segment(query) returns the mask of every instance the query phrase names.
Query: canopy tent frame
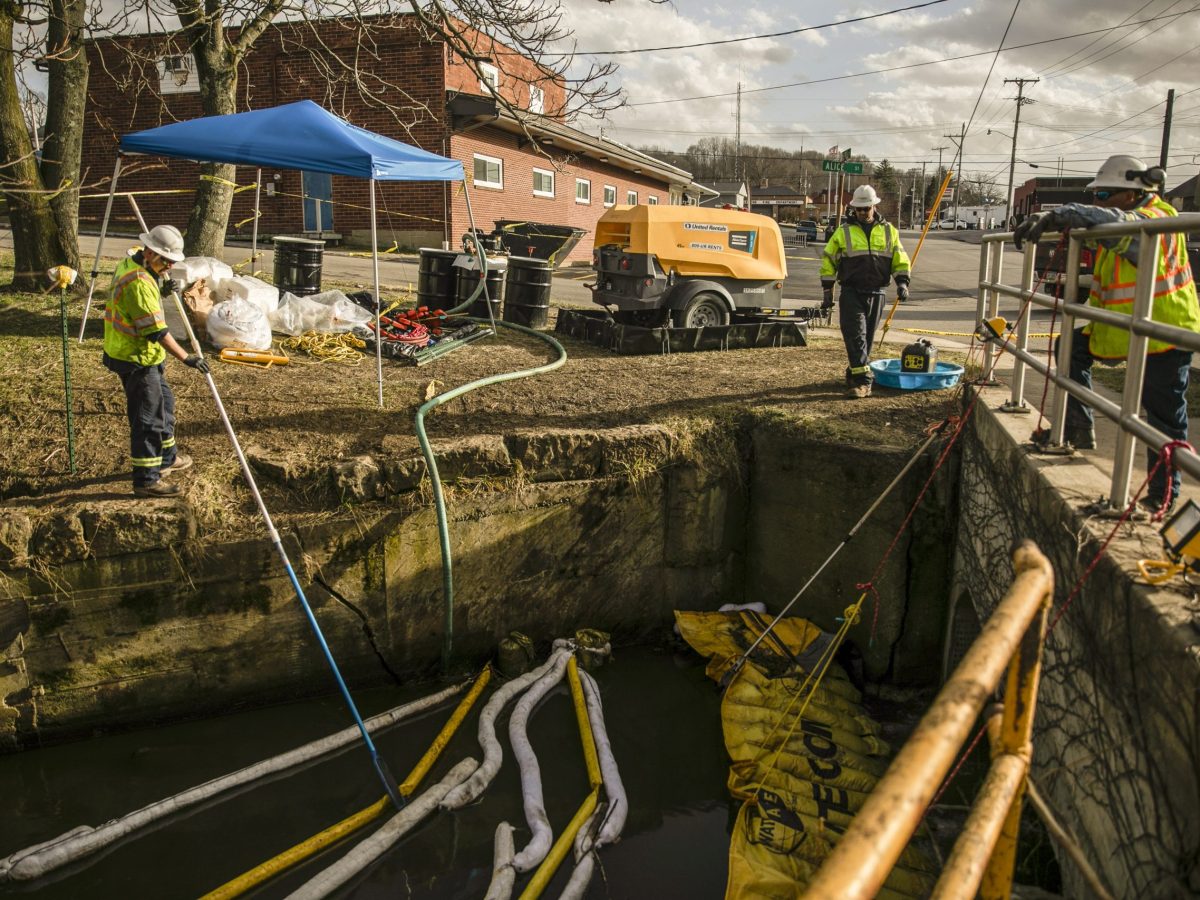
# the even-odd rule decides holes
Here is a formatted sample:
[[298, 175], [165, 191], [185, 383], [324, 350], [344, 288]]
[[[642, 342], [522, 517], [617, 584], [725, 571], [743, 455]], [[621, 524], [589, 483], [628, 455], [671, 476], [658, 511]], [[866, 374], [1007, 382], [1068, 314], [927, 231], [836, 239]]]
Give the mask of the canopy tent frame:
[[[202, 162], [218, 162], [257, 167], [251, 260], [256, 257], [262, 165], [366, 178], [369, 183], [378, 404], [383, 407], [380, 275], [377, 233], [376, 181], [462, 181], [470, 234], [476, 231], [462, 162], [437, 155], [354, 126], [308, 100], [263, 110], [198, 118], [124, 136], [119, 145], [78, 340], [83, 340], [124, 155], [156, 155]], [[277, 146], [260, 148], [244, 139], [245, 124], [257, 116], [270, 122], [271, 143], [285, 135]], [[288, 133], [289, 126], [298, 121], [304, 139], [327, 141], [331, 135], [341, 138], [339, 147], [320, 143], [322, 157], [305, 158], [293, 135]], [[204, 141], [218, 123], [229, 126], [237, 139], [213, 140], [207, 152]], [[126, 192], [143, 230], [147, 227], [130, 192]], [[375, 151], [392, 151], [391, 157], [378, 158]]]

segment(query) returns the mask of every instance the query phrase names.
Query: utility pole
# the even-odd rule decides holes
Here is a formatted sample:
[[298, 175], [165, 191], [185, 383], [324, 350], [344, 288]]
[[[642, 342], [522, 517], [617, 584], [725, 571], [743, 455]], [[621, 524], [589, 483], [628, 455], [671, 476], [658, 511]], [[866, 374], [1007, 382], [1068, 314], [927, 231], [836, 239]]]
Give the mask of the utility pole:
[[1170, 137], [1175, 93], [1175, 89], [1169, 89], [1167, 98], [1160, 152], [1160, 159], [1159, 164], [1162, 169], [1166, 170], [1169, 151]]
[[1017, 142], [1021, 109], [1023, 105], [1036, 102], [1023, 96], [1023, 89], [1026, 83], [1035, 84], [1041, 80], [1037, 78], [1015, 78], [1013, 79], [1005, 79], [1004, 83], [1016, 83], [1018, 87], [1018, 94], [1016, 100], [1015, 118], [1010, 161], [1008, 185], [1005, 201], [1006, 214], [1004, 227], [1008, 229], [1008, 223], [1012, 216], [1013, 187]]
[[959, 200], [961, 192], [962, 174], [962, 167], [960, 162], [963, 158], [963, 146], [965, 142], [965, 135], [966, 123], [962, 124], [959, 135], [944, 134], [943, 137], [950, 139], [957, 149], [954, 166], [955, 177], [954, 182], [954, 225], [956, 229], [959, 212]]
[[[922, 163], [921, 185], [920, 198], [920, 216], [918, 222], [922, 226], [925, 218], [925, 204], [926, 182], [926, 163], [924, 160]], [[942, 148], [937, 148], [939, 151], [939, 155]], [[940, 167], [940, 158], [939, 160], [939, 169]]]
[[735, 126], [735, 172], [734, 170], [735, 181], [741, 182], [742, 178], [742, 163], [740, 151], [741, 109], [741, 91], [742, 85], [740, 81], [737, 84]]

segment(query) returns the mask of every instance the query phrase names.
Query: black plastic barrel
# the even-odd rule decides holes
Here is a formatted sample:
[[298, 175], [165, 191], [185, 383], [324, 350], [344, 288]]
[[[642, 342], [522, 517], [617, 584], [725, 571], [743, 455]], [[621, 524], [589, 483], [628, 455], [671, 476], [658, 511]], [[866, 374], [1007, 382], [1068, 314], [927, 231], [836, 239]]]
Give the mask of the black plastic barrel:
[[460, 255], [458, 251], [430, 248], [420, 248], [420, 254], [418, 276], [418, 304], [427, 306], [431, 309], [450, 309], [452, 299], [456, 296], [456, 279], [458, 270], [454, 268], [453, 262]]
[[[488, 299], [491, 304], [491, 319], [499, 319], [501, 312], [501, 301], [504, 284], [503, 279], [504, 271], [499, 268], [489, 268], [486, 275], [487, 300], [481, 292], [468, 309], [467, 315], [484, 319], [489, 318]], [[457, 280], [457, 297], [456, 306], [470, 298], [480, 281], [480, 271], [459, 266]]]
[[542, 328], [548, 324], [552, 275], [550, 264], [546, 259], [523, 257], [509, 257], [507, 268], [504, 315], [504, 320], [532, 328]]
[[285, 237], [274, 237], [274, 281], [281, 295], [286, 292], [300, 297], [321, 292], [321, 282], [324, 241], [303, 238]]

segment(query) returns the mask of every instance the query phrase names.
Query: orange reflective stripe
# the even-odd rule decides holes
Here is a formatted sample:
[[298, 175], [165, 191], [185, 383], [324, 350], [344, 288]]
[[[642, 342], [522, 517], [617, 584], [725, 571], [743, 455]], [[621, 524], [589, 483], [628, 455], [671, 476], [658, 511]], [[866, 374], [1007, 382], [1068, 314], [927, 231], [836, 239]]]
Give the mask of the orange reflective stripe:
[[104, 318], [114, 329], [122, 333], [135, 337], [139, 336], [137, 330], [124, 321], [116, 317], [110, 310], [106, 310]]

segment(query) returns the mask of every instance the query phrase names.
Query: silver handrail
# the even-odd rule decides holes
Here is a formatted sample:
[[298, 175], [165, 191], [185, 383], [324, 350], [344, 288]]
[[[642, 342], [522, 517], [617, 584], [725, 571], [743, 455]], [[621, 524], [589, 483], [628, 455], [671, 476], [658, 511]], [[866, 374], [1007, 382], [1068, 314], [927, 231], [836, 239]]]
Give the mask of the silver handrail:
[[[989, 345], [982, 380], [991, 384], [995, 362], [1001, 352], [1008, 352], [1015, 358], [1011, 396], [1001, 409], [1011, 412], [1028, 412], [1024, 397], [1026, 366], [1041, 374], [1058, 388], [1053, 399], [1051, 443], [1062, 445], [1069, 394], [1119, 425], [1109, 502], [1115, 510], [1127, 506], [1138, 439], [1159, 451], [1171, 438], [1146, 423], [1139, 414], [1149, 339], [1154, 338], [1194, 352], [1200, 351], [1200, 333], [1152, 321], [1153, 291], [1159, 256], [1159, 240], [1141, 240], [1139, 246], [1132, 315], [1117, 314], [1079, 302], [1076, 276], [1083, 241], [1132, 235], [1147, 235], [1200, 231], [1200, 214], [1188, 213], [1177, 216], [1107, 224], [1068, 232], [1063, 298], [1033, 291], [1036, 243], [1026, 242], [1023, 252], [1020, 287], [1002, 282], [1002, 254], [1005, 241], [1012, 241], [1012, 232], [992, 233], [982, 237], [976, 317], [980, 320], [997, 317], [1001, 296], [1022, 301], [1022, 311], [1009, 339]], [[1069, 370], [1076, 319], [1099, 322], [1131, 332], [1121, 406], [1070, 380]], [[1063, 321], [1054, 370], [1028, 352], [1031, 306], [1053, 310]], [[1191, 476], [1200, 479], [1200, 455], [1182, 449], [1174, 454], [1175, 463]], [[1060, 235], [1046, 233], [1040, 240], [1058, 242]]]

